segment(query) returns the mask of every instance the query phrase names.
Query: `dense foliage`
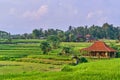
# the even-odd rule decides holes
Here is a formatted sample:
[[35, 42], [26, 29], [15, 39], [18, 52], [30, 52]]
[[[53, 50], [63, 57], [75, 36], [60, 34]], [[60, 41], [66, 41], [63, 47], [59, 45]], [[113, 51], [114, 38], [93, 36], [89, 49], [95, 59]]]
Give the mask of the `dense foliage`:
[[0, 39], [6, 39], [10, 38], [10, 33], [8, 33], [4, 31], [0, 31]]
[[120, 45], [118, 43], [117, 45], [114, 43], [110, 43], [110, 46], [117, 51], [116, 54], [116, 58], [120, 58], [120, 46], [119, 48]]
[[[60, 39], [60, 41], [71, 42], [71, 41], [73, 42], [86, 41], [88, 38], [92, 40], [101, 39], [119, 39], [120, 41], [120, 27], [116, 27], [111, 24], [105, 23], [101, 26], [95, 26], [97, 25], [88, 26], [81, 26], [77, 27], [69, 26], [68, 30], [65, 31], [57, 29], [52, 29], [44, 30], [40, 28], [41, 29], [35, 29], [31, 32], [33, 33], [27, 34], [29, 33], [25, 33], [21, 35], [21, 34], [16, 35], [12, 35], [12, 38], [17, 39], [42, 39], [47, 38], [51, 35], [55, 35], [59, 37]], [[87, 35], [91, 35], [89, 36], [87, 38]]]
[[72, 52], [71, 47], [67, 46], [64, 46], [62, 50], [59, 54], [60, 55], [70, 55]]
[[53, 49], [55, 49], [59, 47], [60, 41], [59, 37], [55, 36], [56, 35], [52, 35], [48, 37], [47, 40], [51, 45]]
[[50, 50], [51, 49], [50, 45], [47, 41], [43, 41], [43, 43], [42, 41], [40, 47], [43, 52], [43, 54], [47, 54]]
[[85, 63], [89, 61], [84, 57], [80, 57], [79, 60], [80, 63]]

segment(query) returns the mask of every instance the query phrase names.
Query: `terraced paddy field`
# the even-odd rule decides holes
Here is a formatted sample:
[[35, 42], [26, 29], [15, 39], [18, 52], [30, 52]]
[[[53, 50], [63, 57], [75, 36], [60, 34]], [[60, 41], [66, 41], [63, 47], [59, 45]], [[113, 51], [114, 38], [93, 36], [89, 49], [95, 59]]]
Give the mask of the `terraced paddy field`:
[[[40, 49], [40, 40], [15, 40], [12, 42], [17, 42], [14, 44], [0, 44], [0, 80], [27, 80], [25, 79], [32, 80], [120, 80], [120, 60], [119, 58], [111, 59], [88, 59], [88, 63], [81, 63], [75, 66], [70, 65], [71, 62], [72, 64], [71, 56], [61, 56], [57, 54], [62, 50], [63, 45], [64, 46], [71, 46], [75, 47], [74, 49], [79, 51], [79, 49], [86, 47], [92, 44], [93, 43], [89, 43], [83, 42], [79, 43], [69, 42], [70, 43], [65, 42], [61, 43], [61, 47], [57, 49], [52, 49], [54, 50], [50, 51], [48, 55], [43, 55], [41, 50]], [[107, 44], [110, 44], [111, 41], [106, 41]], [[118, 46], [119, 48], [119, 44], [117, 44]], [[31, 42], [33, 41], [33, 43]], [[113, 40], [112, 42], [114, 42]]]

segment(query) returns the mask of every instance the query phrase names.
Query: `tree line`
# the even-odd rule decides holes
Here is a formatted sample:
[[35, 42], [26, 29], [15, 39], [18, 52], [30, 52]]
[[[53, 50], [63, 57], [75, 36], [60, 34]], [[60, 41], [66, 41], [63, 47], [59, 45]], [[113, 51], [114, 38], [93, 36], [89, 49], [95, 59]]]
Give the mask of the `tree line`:
[[10, 33], [4, 31], [0, 31], [0, 39], [8, 39], [10, 37]]
[[69, 26], [68, 30], [64, 31], [59, 29], [53, 29], [43, 30], [42, 28], [38, 29], [35, 29], [31, 32], [33, 33], [25, 33], [23, 34], [11, 35], [12, 40], [13, 39], [45, 39], [51, 35], [55, 35], [60, 38], [60, 41], [71, 42], [71, 41], [74, 42], [85, 41], [86, 39], [86, 35], [90, 35], [90, 38], [93, 39], [120, 39], [120, 29], [119, 25], [118, 27], [112, 25], [112, 24], [105, 23], [101, 26], [98, 26], [94, 25], [90, 26], [78, 26], [80, 27]]

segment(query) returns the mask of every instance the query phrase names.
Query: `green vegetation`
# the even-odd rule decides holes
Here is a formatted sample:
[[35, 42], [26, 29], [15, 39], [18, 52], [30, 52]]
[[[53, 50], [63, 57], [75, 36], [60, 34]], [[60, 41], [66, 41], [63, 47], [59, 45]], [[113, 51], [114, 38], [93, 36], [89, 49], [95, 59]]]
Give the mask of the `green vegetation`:
[[48, 37], [47, 41], [50, 43], [51, 43], [52, 48], [55, 49], [59, 47], [60, 41], [59, 37], [55, 36], [56, 35], [52, 35]]
[[[63, 67], [62, 71], [57, 72], [55, 71], [46, 72], [42, 71], [44, 72], [39, 72], [39, 70], [37, 70], [40, 69], [42, 69], [42, 67], [40, 68], [38, 64], [37, 65], [33, 64], [30, 63], [29, 65], [33, 65], [31, 67], [27, 68], [28, 66], [25, 66], [23, 70], [18, 67], [22, 67], [18, 65], [22, 65], [22, 64], [17, 63], [17, 65], [11, 65], [12, 66], [11, 68], [10, 65], [9, 65], [3, 66], [5, 67], [1, 67], [2, 70], [7, 72], [8, 73], [1, 74], [0, 76], [1, 80], [5, 79], [10, 80], [10, 79], [15, 80], [22, 80], [26, 79], [33, 80], [78, 80], [76, 79], [85, 80], [105, 80], [103, 79], [108, 80], [119, 80], [120, 78], [120, 72], [119, 68], [120, 64], [119, 65], [120, 59], [113, 59], [109, 60], [103, 60], [94, 62], [86, 63], [75, 66], [68, 66], [68, 65]], [[17, 73], [9, 73], [6, 70], [10, 71], [12, 68], [14, 68], [14, 71], [12, 71], [13, 72], [15, 71], [16, 72], [15, 70], [19, 70], [18, 71]], [[52, 65], [50, 68], [54, 68]], [[33, 68], [37, 67], [38, 69], [36, 69]], [[8, 69], [8, 67], [5, 66], [10, 66], [9, 67]], [[31, 69], [33, 70], [31, 73]], [[46, 68], [46, 70], [48, 66], [46, 65], [47, 66]], [[28, 63], [26, 64], [28, 65]], [[17, 67], [14, 67], [15, 66]], [[21, 72], [22, 71], [24, 72]], [[25, 72], [26, 71], [28, 72]]]
[[45, 41], [43, 42], [41, 42], [40, 47], [43, 52], [43, 54], [48, 54], [48, 52], [49, 52], [51, 48], [49, 43]]
[[[93, 43], [81, 42], [62, 42], [57, 49], [53, 49], [46, 54], [43, 54], [42, 50], [40, 48], [40, 44], [46, 40], [32, 39], [25, 39], [27, 40], [19, 39], [14, 39], [11, 41], [15, 43], [11, 44], [0, 44], [0, 80], [24, 80], [28, 79], [29, 80], [79, 80], [120, 80], [120, 60], [119, 58], [113, 59], [92, 59], [86, 58], [88, 59], [82, 57], [80, 58], [80, 62], [77, 66], [71, 65], [72, 61], [72, 55], [57, 55], [64, 49], [66, 49], [65, 46], [68, 46], [67, 51], [67, 53], [70, 52], [73, 54], [79, 55], [79, 49], [84, 48], [91, 45]], [[109, 40], [105, 40], [106, 43], [110, 45], [110, 42], [114, 43], [115, 45], [119, 47], [120, 44], [118, 43], [116, 44], [114, 40], [110, 41]], [[72, 51], [69, 51], [69, 48], [73, 48]]]
[[83, 57], [80, 57], [79, 62], [81, 63], [85, 63], [89, 61], [85, 58]]
[[4, 39], [8, 39], [10, 37], [10, 33], [8, 33], [4, 31], [0, 31], [0, 40]]
[[[1, 45], [3, 43], [9, 44], [7, 43], [13, 43], [15, 42], [11, 40], [14, 39], [46, 39], [52, 35], [53, 36], [54, 36], [58, 37], [60, 41], [65, 42], [84, 42], [86, 41], [91, 42], [98, 39], [113, 39], [117, 41], [115, 42], [120, 42], [120, 29], [119, 27], [115, 27], [111, 24], [105, 23], [101, 26], [94, 25], [90, 26], [80, 26], [76, 27], [72, 26], [69, 26], [68, 30], [65, 31], [57, 29], [51, 29], [43, 30], [42, 28], [38, 29], [34, 29], [31, 33], [17, 34], [15, 34], [13, 35], [4, 31], [0, 31], [0, 40], [7, 39], [6, 40], [2, 42], [0, 41]], [[51, 38], [55, 40], [55, 37], [53, 37]], [[56, 39], [57, 41], [57, 38]], [[35, 42], [36, 44], [36, 41]]]

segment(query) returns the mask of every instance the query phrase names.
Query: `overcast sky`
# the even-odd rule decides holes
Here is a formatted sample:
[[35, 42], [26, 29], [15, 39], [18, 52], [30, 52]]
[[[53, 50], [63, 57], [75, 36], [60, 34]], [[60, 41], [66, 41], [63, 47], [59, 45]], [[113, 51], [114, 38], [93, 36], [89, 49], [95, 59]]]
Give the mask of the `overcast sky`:
[[120, 23], [120, 0], [0, 0], [0, 30], [3, 30], [12, 33], [12, 34], [23, 33], [27, 32], [28, 33], [32, 32], [33, 29], [38, 28], [36, 29], [42, 28], [44, 29], [53, 28], [57, 29], [56, 28], [60, 29], [65, 30], [67, 29], [69, 25], [76, 26], [76, 27], [82, 25], [93, 25], [93, 24], [97, 25], [101, 25], [106, 22], [110, 23], [111, 24], [118, 25], [119, 27]]

